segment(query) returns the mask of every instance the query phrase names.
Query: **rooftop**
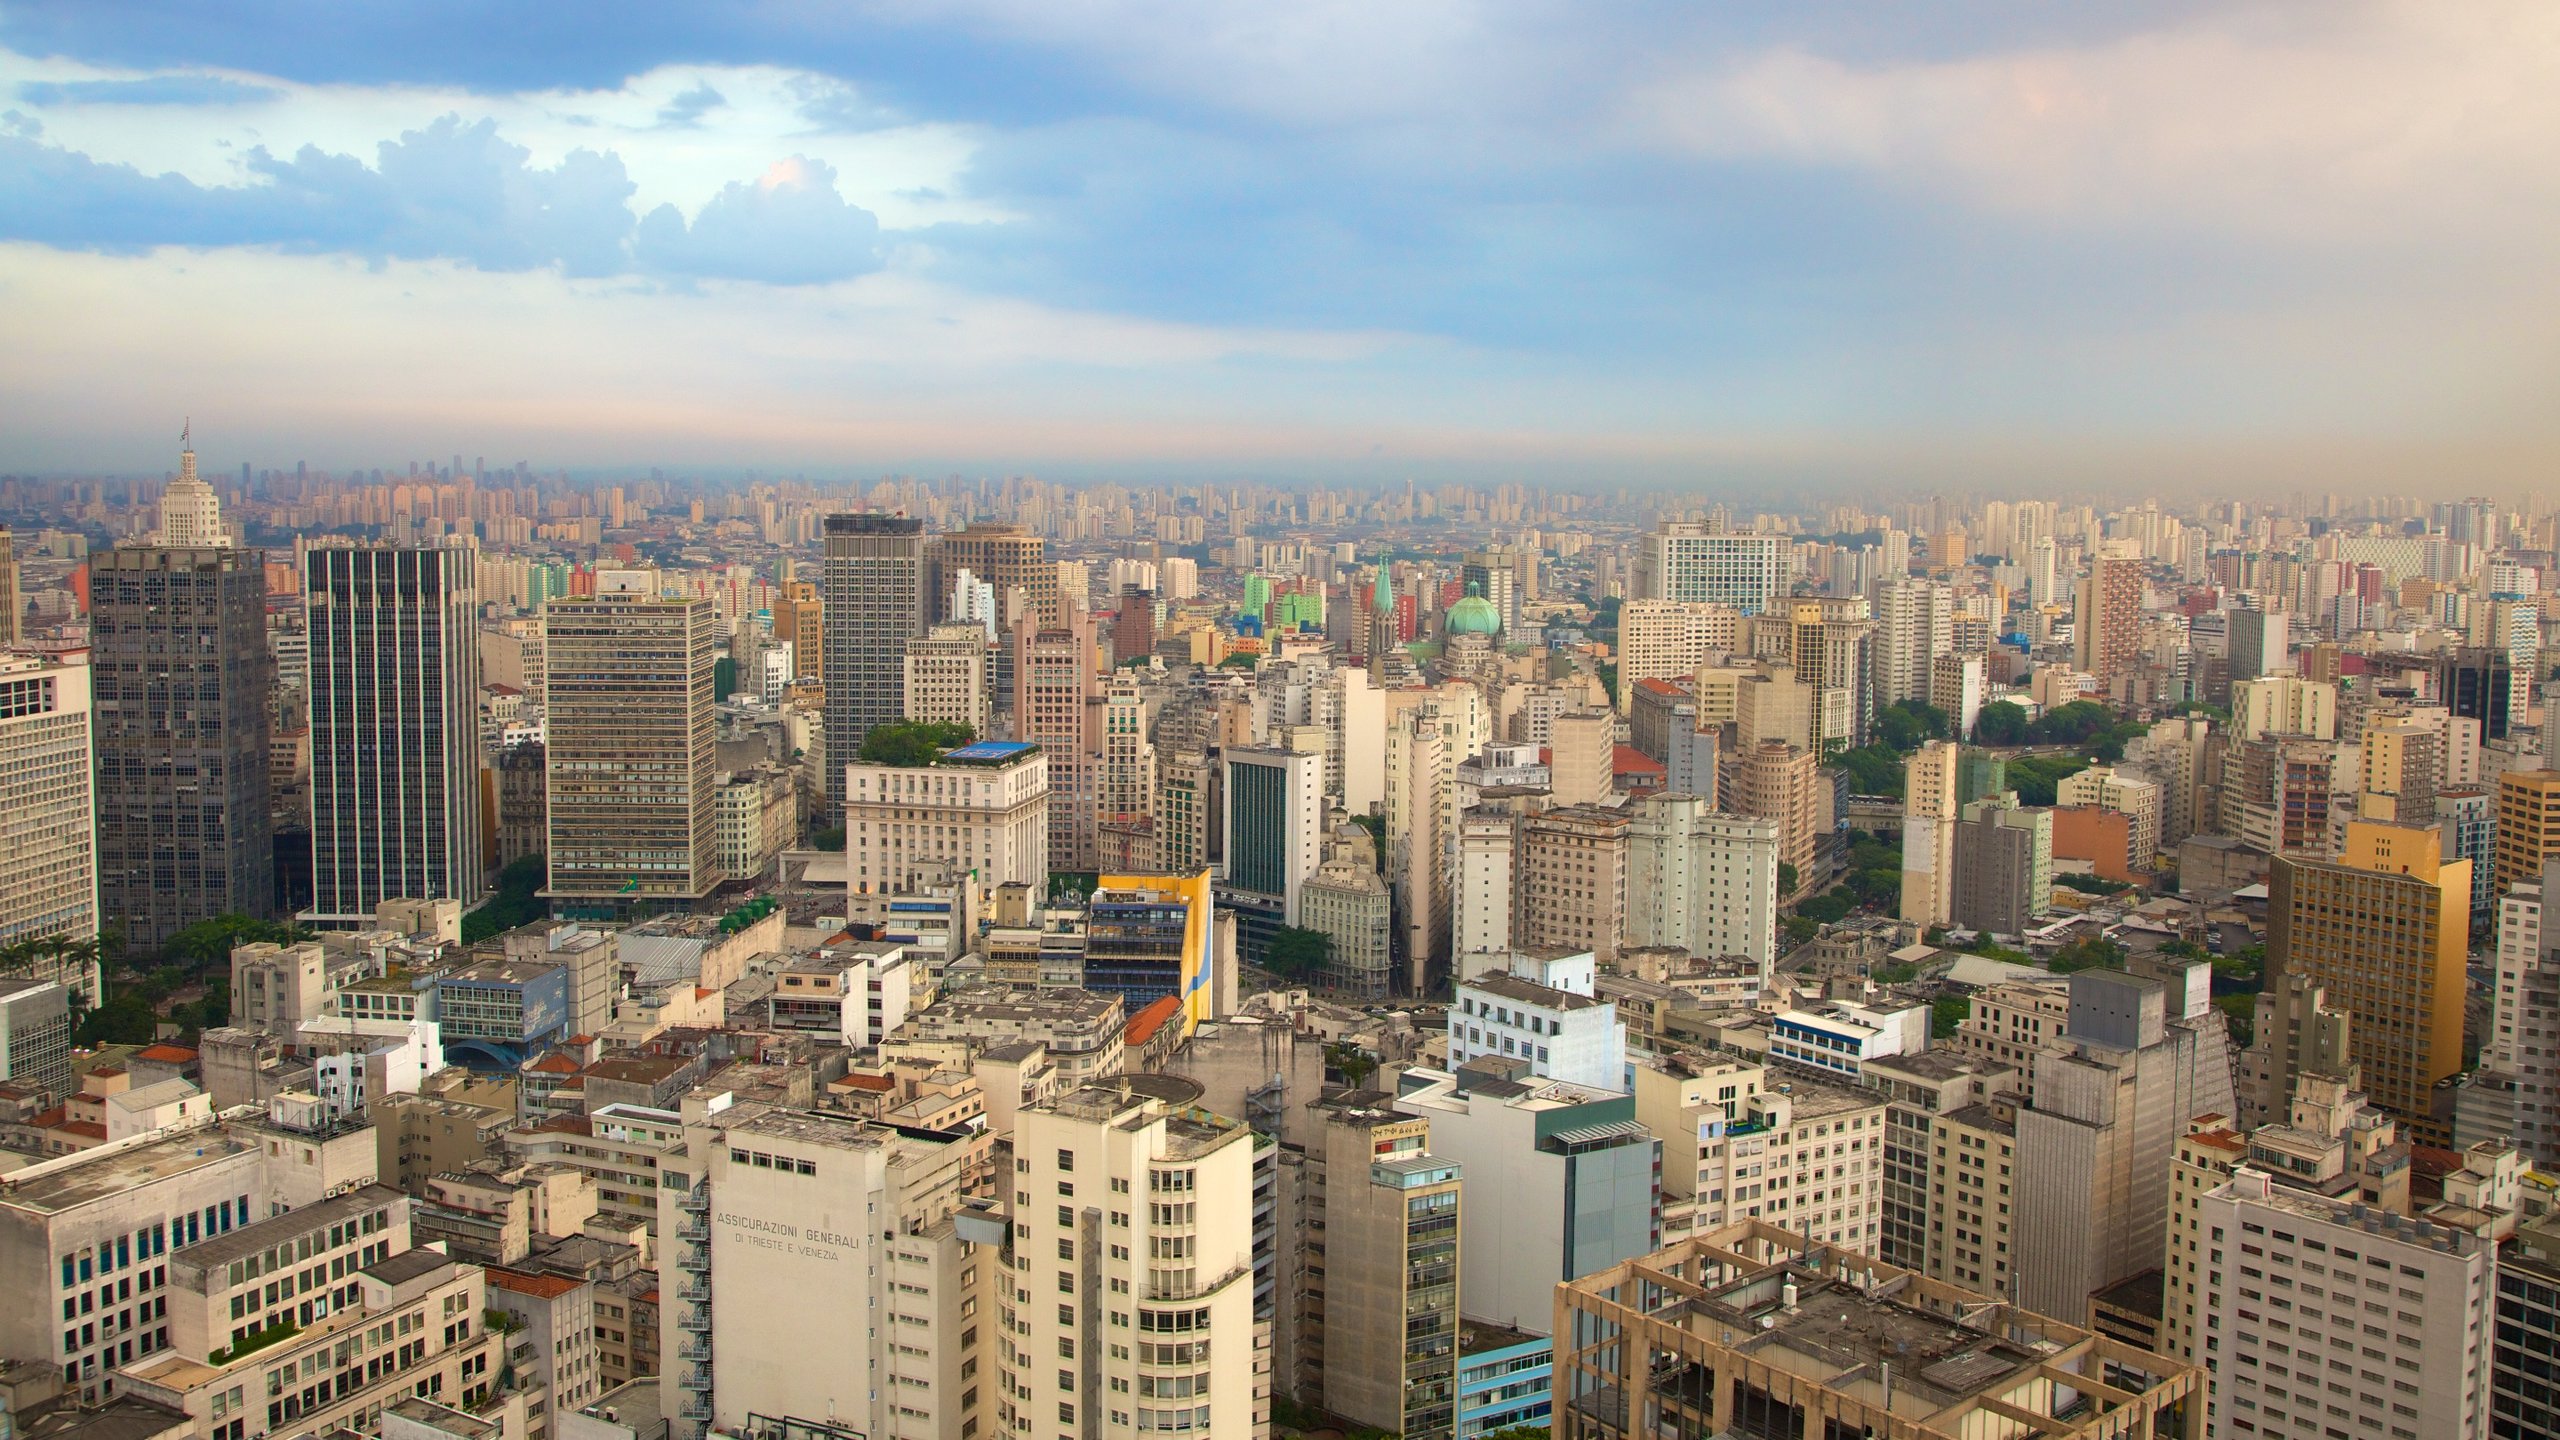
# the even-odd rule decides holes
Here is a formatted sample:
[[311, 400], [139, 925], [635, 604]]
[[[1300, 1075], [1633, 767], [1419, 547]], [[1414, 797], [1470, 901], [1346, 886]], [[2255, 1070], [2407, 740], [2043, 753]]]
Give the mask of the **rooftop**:
[[1592, 1008], [1605, 1003], [1592, 997], [1561, 990], [1511, 975], [1497, 973], [1459, 982], [1460, 991], [1471, 990], [1519, 1003], [1555, 1010], [1568, 1011]]
[[831, 1112], [775, 1109], [762, 1111], [728, 1127], [726, 1134], [733, 1140], [745, 1137], [762, 1136], [821, 1146], [841, 1151], [874, 1150], [881, 1148], [893, 1134], [859, 1117]]
[[395, 1188], [374, 1184], [250, 1224], [175, 1251], [179, 1262], [214, 1267], [260, 1252], [280, 1242], [327, 1228], [331, 1225], [405, 1200], [407, 1196]]
[[253, 1149], [222, 1124], [203, 1124], [168, 1130], [30, 1167], [0, 1178], [0, 1206], [46, 1213], [58, 1213], [213, 1165]]
[[435, 1273], [440, 1269], [456, 1263], [445, 1253], [427, 1248], [413, 1248], [389, 1256], [362, 1270], [363, 1274], [395, 1288]]

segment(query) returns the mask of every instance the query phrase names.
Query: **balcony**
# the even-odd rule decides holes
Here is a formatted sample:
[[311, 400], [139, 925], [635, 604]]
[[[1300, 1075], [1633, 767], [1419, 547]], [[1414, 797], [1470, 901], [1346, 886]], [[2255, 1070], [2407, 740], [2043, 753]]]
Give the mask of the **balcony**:
[[679, 1207], [686, 1215], [707, 1217], [710, 1206], [710, 1199], [707, 1186], [700, 1186], [688, 1191], [679, 1203]]
[[679, 1224], [676, 1231], [677, 1238], [681, 1241], [696, 1244], [707, 1244], [709, 1233], [707, 1221], [697, 1218], [688, 1218]]
[[678, 1323], [680, 1329], [690, 1334], [707, 1335], [713, 1326], [708, 1305], [693, 1305], [686, 1308]]
[[712, 1360], [712, 1343], [707, 1333], [679, 1343], [678, 1356], [683, 1361], [706, 1364]]
[[711, 1297], [711, 1288], [707, 1275], [690, 1275], [677, 1287], [677, 1298], [681, 1301], [698, 1304], [707, 1304]]

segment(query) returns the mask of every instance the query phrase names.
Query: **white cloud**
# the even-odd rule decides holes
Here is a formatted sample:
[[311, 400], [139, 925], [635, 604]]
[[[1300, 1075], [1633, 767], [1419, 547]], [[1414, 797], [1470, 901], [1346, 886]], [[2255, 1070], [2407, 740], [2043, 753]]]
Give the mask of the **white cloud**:
[[[857, 89], [833, 77], [780, 66], [663, 66], [630, 78], [616, 89], [487, 95], [449, 88], [301, 84], [248, 73], [190, 69], [187, 73], [231, 82], [253, 98], [205, 105], [0, 101], [40, 122], [46, 139], [106, 163], [131, 164], [147, 174], [176, 173], [205, 186], [244, 184], [243, 156], [255, 146], [288, 156], [306, 144], [373, 163], [376, 145], [453, 113], [470, 122], [492, 118], [507, 140], [531, 150], [534, 165], [548, 168], [575, 149], [610, 151], [624, 160], [641, 214], [668, 203], [690, 216], [734, 183], [796, 154], [833, 167], [846, 200], [876, 214], [886, 228], [1008, 220], [1006, 211], [961, 197], [957, 181], [979, 142], [970, 127], [902, 121], [867, 109]], [[0, 51], [0, 97], [20, 87], [146, 79], [151, 74]], [[721, 97], [716, 108], [702, 105], [705, 89]], [[667, 123], [690, 114], [693, 124]]]
[[1711, 157], [1764, 158], [1844, 167], [2017, 215], [2097, 225], [2181, 225], [2285, 239], [2364, 238], [2521, 218], [2546, 227], [2560, 214], [2560, 169], [2551, 162], [2560, 127], [2560, 9], [2542, 0], [2355, 0], [2318, 6], [2258, 7], [2086, 47], [2028, 50], [1951, 59], [1854, 64], [1795, 49], [1757, 53], [1635, 90], [1624, 111], [1630, 136]]

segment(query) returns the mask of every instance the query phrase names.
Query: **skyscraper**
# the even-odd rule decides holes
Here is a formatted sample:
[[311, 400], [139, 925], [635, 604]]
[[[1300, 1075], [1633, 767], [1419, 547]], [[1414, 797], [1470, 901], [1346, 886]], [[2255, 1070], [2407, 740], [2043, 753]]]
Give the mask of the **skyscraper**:
[[1744, 615], [1757, 615], [1788, 590], [1792, 566], [1791, 542], [1787, 536], [1719, 533], [1700, 523], [1674, 521], [1643, 538], [1636, 560], [1635, 598], [1723, 604]]
[[[155, 948], [190, 923], [228, 913], [267, 916], [275, 904], [268, 754], [273, 662], [265, 631], [264, 576], [257, 556], [216, 539], [197, 544], [119, 546], [91, 562], [101, 922], [137, 951]], [[197, 479], [203, 497], [173, 489], [179, 511], [163, 514], [160, 534], [219, 534], [218, 510], [203, 505], [212, 492]], [[190, 451], [181, 480], [194, 475]]]
[[1063, 623], [1046, 627], [1027, 617], [1013, 628], [1007, 648], [1012, 657], [1012, 738], [1040, 745], [1048, 757], [1051, 796], [1049, 862], [1051, 870], [1088, 871], [1100, 869], [1097, 830], [1096, 704], [1095, 652], [1090, 615], [1081, 602], [1070, 602]]
[[926, 593], [922, 520], [874, 512], [828, 514], [823, 521], [824, 667], [828, 792], [831, 803], [843, 803], [844, 765], [853, 760], [870, 728], [902, 718], [906, 645], [924, 630]]
[[601, 918], [653, 901], [689, 902], [709, 893], [722, 879], [717, 856], [713, 674], [717, 651], [711, 601], [662, 596], [654, 569], [600, 572], [594, 596], [554, 598], [545, 608], [549, 895], [560, 909]]
[[2394, 1115], [2421, 1143], [2444, 1144], [2450, 1130], [2433, 1112], [2433, 1087], [2461, 1070], [2471, 889], [2468, 860], [2444, 860], [2439, 830], [2351, 819], [2343, 855], [2335, 863], [2278, 853], [2270, 861], [2266, 989], [2300, 976], [2325, 988], [2329, 1001], [2353, 1014], [2353, 1052], [2373, 1102]]
[[991, 727], [990, 648], [987, 632], [976, 623], [936, 624], [926, 635], [908, 642], [904, 664], [905, 719], [964, 724], [979, 738], [987, 738]]
[[1779, 826], [1775, 820], [1717, 813], [1703, 797], [1668, 793], [1639, 799], [1629, 807], [1625, 933], [1632, 946], [1675, 946], [1701, 957], [1745, 957], [1762, 967], [1764, 988], [1776, 950]]
[[35, 936], [87, 939], [99, 930], [90, 670], [83, 656], [55, 657], [0, 655], [0, 947]]
[[1045, 540], [1018, 525], [980, 523], [932, 538], [927, 556], [932, 573], [932, 615], [937, 621], [965, 618], [953, 610], [953, 578], [962, 569], [994, 591], [996, 629], [1001, 633], [1022, 617], [1013, 611], [1013, 592], [1021, 590], [1026, 611], [1041, 624], [1056, 624], [1064, 618], [1057, 568], [1045, 558]]
[[1300, 886], [1321, 864], [1323, 755], [1274, 748], [1237, 746], [1224, 749], [1227, 824], [1225, 852], [1228, 883], [1237, 889], [1277, 902], [1285, 924], [1297, 924]]
[[218, 494], [198, 474], [190, 429], [182, 438], [181, 473], [164, 491], [159, 504], [158, 524], [150, 543], [173, 548], [228, 547], [231, 541], [222, 521]]
[[22, 637], [23, 603], [12, 534], [5, 525], [0, 525], [0, 647], [17, 645]]
[[2108, 685], [2132, 669], [2137, 656], [2143, 592], [2142, 559], [2128, 541], [2107, 542], [2098, 553], [2091, 556], [2077, 592], [2074, 638], [2074, 665]]
[[470, 909], [482, 894], [484, 869], [478, 731], [477, 550], [467, 543], [427, 548], [329, 546], [306, 550], [302, 587], [308, 619], [313, 815], [313, 900], [306, 917], [324, 924], [368, 923], [383, 899], [453, 899]]

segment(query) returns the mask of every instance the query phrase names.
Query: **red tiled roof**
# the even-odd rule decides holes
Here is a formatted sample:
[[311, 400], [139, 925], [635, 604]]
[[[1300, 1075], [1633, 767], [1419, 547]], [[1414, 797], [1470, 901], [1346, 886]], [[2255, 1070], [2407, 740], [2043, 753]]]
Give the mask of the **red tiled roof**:
[[577, 1062], [564, 1054], [554, 1051], [543, 1056], [528, 1067], [531, 1072], [549, 1074], [574, 1074], [581, 1068]]
[[554, 1299], [575, 1289], [581, 1282], [550, 1274], [533, 1274], [492, 1266], [485, 1269], [486, 1283], [497, 1288], [545, 1299]]
[[893, 1088], [894, 1083], [891, 1077], [859, 1074], [848, 1074], [831, 1083], [837, 1086], [870, 1091], [886, 1092]]
[[1636, 682], [1636, 687], [1652, 693], [1677, 695], [1685, 693], [1681, 688], [1666, 680], [1655, 678], [1645, 678]]
[[1613, 747], [1613, 774], [1619, 775], [1640, 774], [1667, 774], [1666, 766], [1628, 745], [1621, 744]]
[[198, 1059], [198, 1051], [188, 1047], [164, 1043], [155, 1043], [137, 1052], [133, 1059], [162, 1063], [187, 1063]]
[[1181, 996], [1169, 995], [1160, 998], [1143, 1008], [1128, 1021], [1124, 1029], [1124, 1044], [1132, 1046], [1143, 1045], [1150, 1041], [1165, 1024], [1182, 1010]]

